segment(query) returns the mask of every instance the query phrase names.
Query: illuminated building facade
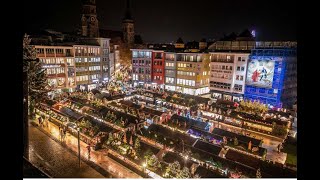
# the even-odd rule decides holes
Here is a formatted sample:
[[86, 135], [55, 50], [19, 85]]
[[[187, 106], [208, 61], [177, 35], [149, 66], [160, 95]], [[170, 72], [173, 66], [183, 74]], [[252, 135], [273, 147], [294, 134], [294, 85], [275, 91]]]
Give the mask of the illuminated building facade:
[[172, 52], [166, 52], [165, 55], [165, 88], [166, 90], [175, 91], [176, 89], [177, 72], [176, 67], [176, 53]]
[[72, 46], [50, 46], [34, 45], [37, 52], [36, 56], [39, 58], [43, 65], [42, 65], [46, 70], [49, 85], [54, 89], [67, 89], [71, 90], [76, 87], [75, 61], [74, 56], [74, 50]]
[[156, 50], [152, 52], [152, 77], [153, 85], [157, 85], [161, 88], [164, 88], [165, 76], [165, 55], [164, 51], [158, 51]]
[[291, 109], [296, 100], [297, 94], [297, 67], [296, 46], [296, 42], [257, 42], [255, 47], [252, 51], [250, 57], [249, 55], [248, 70], [246, 80], [246, 87], [244, 97], [249, 100], [258, 100], [263, 103], [268, 105], [270, 107], [275, 107], [279, 108], [283, 107]]
[[132, 53], [132, 73], [133, 87], [139, 86], [140, 85], [146, 87], [150, 87], [152, 84], [152, 50], [148, 49], [131, 49]]
[[197, 95], [208, 93], [209, 93], [209, 80], [210, 74], [209, 76], [210, 71], [209, 62], [210, 64], [209, 54], [207, 53], [177, 53], [176, 56], [177, 77], [176, 86], [176, 91], [181, 92], [186, 94]]

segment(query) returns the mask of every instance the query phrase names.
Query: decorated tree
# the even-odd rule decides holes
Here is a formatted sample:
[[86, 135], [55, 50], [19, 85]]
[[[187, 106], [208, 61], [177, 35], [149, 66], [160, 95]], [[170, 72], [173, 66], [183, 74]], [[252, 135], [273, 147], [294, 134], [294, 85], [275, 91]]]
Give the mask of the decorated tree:
[[135, 139], [134, 148], [137, 152], [140, 152], [140, 139], [138, 137]]
[[109, 133], [107, 143], [108, 145], [114, 141], [114, 139], [112, 133]]
[[177, 178], [183, 178], [184, 179], [192, 177], [191, 176], [191, 174], [189, 168], [185, 167], [183, 167], [183, 169], [179, 171], [178, 175], [177, 173]]
[[148, 166], [152, 167], [156, 169], [160, 167], [161, 167], [160, 163], [158, 159], [155, 155], [153, 155], [149, 157], [147, 161], [148, 165]]
[[174, 163], [170, 163], [167, 167], [166, 170], [166, 174], [169, 175], [174, 176], [174, 177], [178, 175], [180, 172], [180, 163], [178, 161], [174, 161]]
[[41, 101], [46, 99], [48, 98], [47, 94], [52, 89], [48, 84], [46, 76], [46, 72], [44, 68], [42, 68], [42, 64], [41, 61], [37, 60], [36, 55], [36, 50], [34, 46], [30, 45], [31, 40], [27, 34], [24, 35], [23, 44], [23, 72], [27, 73], [27, 81], [23, 85], [28, 87], [29, 109], [29, 110], [31, 117], [35, 117], [35, 107], [38, 106]]

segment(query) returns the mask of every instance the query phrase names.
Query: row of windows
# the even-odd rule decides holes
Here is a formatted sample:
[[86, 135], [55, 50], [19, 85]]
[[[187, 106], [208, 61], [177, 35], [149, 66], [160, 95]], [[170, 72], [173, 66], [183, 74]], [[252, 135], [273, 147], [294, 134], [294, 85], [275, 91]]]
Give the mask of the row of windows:
[[[41, 62], [45, 64], [64, 64], [64, 59], [62, 58], [47, 58], [45, 59], [40, 59]], [[71, 59], [69, 59], [69, 62], [73, 62], [73, 60]]]
[[60, 86], [64, 86], [65, 84], [65, 78], [58, 78], [56, 79], [48, 79], [48, 84], [51, 86], [55, 87]]
[[170, 63], [166, 62], [166, 67], [174, 67], [174, 63]]
[[238, 91], [242, 91], [243, 86], [241, 85], [235, 84], [234, 87], [234, 89]]
[[162, 80], [162, 76], [154, 76], [154, 80]]
[[238, 61], [241, 62], [239, 61], [245, 62], [246, 60], [246, 58], [244, 57], [238, 57]]
[[166, 78], [165, 83], [169, 83], [174, 84], [175, 78], [167, 77]]
[[48, 68], [47, 70], [46, 68], [47, 75], [56, 74], [58, 74], [65, 73], [65, 69], [63, 68]]
[[133, 74], [133, 80], [137, 80], [142, 81], [146, 80], [147, 81], [151, 81], [151, 75], [143, 75]]
[[213, 73], [212, 72], [211, 77], [216, 78], [226, 79], [231, 80], [232, 79], [232, 75], [230, 74], [217, 73]]
[[74, 66], [75, 64], [73, 63], [75, 63], [74, 59], [68, 58], [67, 59], [67, 65], [70, 66]]
[[142, 66], [140, 65], [145, 66], [143, 65], [150, 66], [151, 65], [151, 61], [149, 60], [133, 60], [133, 65], [138, 65]]
[[162, 59], [163, 55], [163, 53], [155, 53], [155, 59]]
[[177, 84], [180, 85], [195, 86], [195, 81], [193, 80], [179, 79], [177, 79]]
[[99, 56], [100, 54], [100, 48], [86, 47], [75, 47], [75, 56]]
[[132, 53], [132, 57], [135, 58], [151, 58], [151, 51], [133, 51]]
[[154, 61], [154, 65], [158, 65], [162, 66], [162, 61]]
[[100, 62], [100, 57], [96, 57], [94, 58], [75, 58], [75, 62], [79, 63], [88, 62]]
[[214, 65], [213, 64], [212, 69], [225, 70], [231, 70], [234, 68], [232, 66], [220, 65]]
[[244, 76], [240, 75], [236, 75], [236, 80], [243, 81], [244, 80]]
[[231, 85], [230, 83], [213, 82], [211, 80], [210, 84], [214, 87], [224, 89], [229, 89], [230, 91]]
[[214, 54], [210, 56], [211, 63], [212, 62], [222, 62], [233, 63], [234, 61], [234, 55], [218, 54]]
[[153, 69], [153, 72], [156, 73], [162, 73], [162, 69]]
[[184, 67], [191, 68], [193, 67], [194, 69], [196, 66], [197, 65], [190, 64], [186, 63], [188, 64], [184, 63], [178, 63], [178, 67], [183, 67], [186, 68]]
[[86, 75], [84, 76], [76, 76], [76, 80], [77, 82], [84, 81], [88, 81], [88, 76]]
[[89, 66], [89, 71], [96, 71], [100, 70], [100, 66]]
[[165, 70], [166, 75], [175, 75], [175, 70]]
[[174, 61], [174, 54], [166, 54], [166, 60], [169, 60]]
[[91, 80], [94, 80], [100, 78], [100, 75], [98, 74], [93, 74], [95, 75], [91, 75]]
[[[64, 49], [58, 49], [50, 48], [46, 48], [45, 50], [46, 54], [54, 54], [55, 51], [56, 53], [57, 54], [64, 54]], [[38, 54], [44, 54], [44, 49], [42, 48], [37, 48], [36, 50]], [[66, 49], [66, 54], [71, 55], [71, 49]]]
[[245, 66], [237, 66], [237, 71], [245, 71]]
[[177, 61], [182, 61], [197, 62], [201, 62], [202, 58], [201, 59], [201, 55], [192, 55], [178, 54], [177, 57]]
[[87, 71], [87, 67], [76, 67], [76, 71], [79, 72]]
[[189, 72], [181, 71], [177, 71], [178, 76], [179, 75], [188, 76], [194, 76], [197, 74], [194, 72]]

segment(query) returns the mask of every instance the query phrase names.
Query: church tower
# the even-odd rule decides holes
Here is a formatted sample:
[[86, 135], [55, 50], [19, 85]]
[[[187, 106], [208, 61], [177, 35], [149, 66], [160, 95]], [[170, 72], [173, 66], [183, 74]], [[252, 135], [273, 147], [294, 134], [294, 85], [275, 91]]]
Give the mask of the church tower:
[[82, 0], [82, 13], [81, 22], [82, 26], [81, 33], [82, 36], [91, 37], [99, 37], [99, 27], [97, 17], [96, 8], [96, 4], [95, 0]]
[[123, 38], [124, 42], [129, 45], [133, 45], [134, 43], [134, 22], [132, 17], [131, 12], [130, 0], [126, 0], [126, 5], [125, 14], [124, 18], [122, 22]]

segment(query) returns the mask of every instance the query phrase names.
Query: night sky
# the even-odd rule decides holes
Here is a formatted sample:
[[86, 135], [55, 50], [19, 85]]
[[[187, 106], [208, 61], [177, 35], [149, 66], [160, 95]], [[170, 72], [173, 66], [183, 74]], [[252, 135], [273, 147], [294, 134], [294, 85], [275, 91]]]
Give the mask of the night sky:
[[[255, 29], [258, 40], [297, 40], [297, 26], [296, 5], [295, 1], [281, 0], [269, 0], [265, 1], [259, 0], [163, 0], [132, 0], [132, 14], [135, 21], [135, 33], [141, 35], [143, 40], [148, 43], [162, 42], [171, 42], [176, 41], [180, 36], [185, 42], [194, 40], [198, 41], [202, 38], [211, 39], [219, 39], [225, 34], [233, 32], [238, 33], [246, 28]], [[24, 1], [24, 7], [25, 11], [24, 16], [25, 32], [36, 31], [40, 29], [47, 28], [65, 32], [74, 30], [80, 24], [81, 0], [46, 0], [38, 1], [34, 0]], [[125, 0], [96, 0], [99, 24], [100, 28], [119, 30], [121, 29], [121, 22], [124, 15]]]

